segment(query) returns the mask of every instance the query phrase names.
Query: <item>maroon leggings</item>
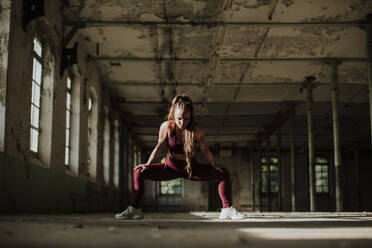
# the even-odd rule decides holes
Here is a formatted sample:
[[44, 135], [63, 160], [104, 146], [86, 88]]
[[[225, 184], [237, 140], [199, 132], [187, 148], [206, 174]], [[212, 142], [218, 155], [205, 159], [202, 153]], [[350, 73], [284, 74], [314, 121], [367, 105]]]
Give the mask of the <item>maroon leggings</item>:
[[222, 173], [214, 168], [209, 164], [200, 164], [195, 161], [192, 162], [192, 175], [190, 179], [187, 172], [185, 169], [186, 165], [186, 161], [172, 159], [168, 156], [165, 163], [158, 163], [152, 164], [145, 170], [141, 172], [142, 168], [137, 168], [133, 173], [133, 180], [131, 198], [131, 206], [137, 208], [141, 208], [141, 203], [144, 192], [144, 179], [147, 179], [157, 181], [165, 181], [183, 177], [194, 181], [207, 181], [214, 180], [219, 181], [218, 190], [222, 202], [223, 208], [227, 208], [231, 206], [231, 187], [229, 173], [226, 169], [222, 168], [223, 173]]

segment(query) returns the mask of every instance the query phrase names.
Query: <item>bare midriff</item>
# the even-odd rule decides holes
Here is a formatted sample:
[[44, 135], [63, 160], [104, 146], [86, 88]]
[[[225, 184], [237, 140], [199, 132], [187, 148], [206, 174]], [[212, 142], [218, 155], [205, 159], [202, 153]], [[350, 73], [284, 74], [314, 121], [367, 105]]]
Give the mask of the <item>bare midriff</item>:
[[168, 153], [171, 158], [178, 160], [186, 160], [186, 155], [184, 154], [182, 154], [170, 152]]

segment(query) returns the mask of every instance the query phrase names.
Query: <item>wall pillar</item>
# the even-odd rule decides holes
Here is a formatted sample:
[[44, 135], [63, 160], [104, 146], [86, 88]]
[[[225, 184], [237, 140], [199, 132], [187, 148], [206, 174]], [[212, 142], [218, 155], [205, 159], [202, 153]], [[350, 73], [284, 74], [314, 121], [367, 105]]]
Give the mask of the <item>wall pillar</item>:
[[343, 198], [341, 180], [341, 160], [340, 145], [339, 122], [339, 92], [338, 75], [337, 66], [338, 66], [337, 62], [332, 62], [331, 66], [332, 80], [332, 103], [333, 125], [334, 147], [334, 155], [335, 177], [336, 211], [340, 213], [343, 209]]
[[360, 192], [359, 175], [359, 157], [358, 148], [355, 148], [354, 151], [354, 166], [355, 180], [354, 184], [355, 190], [355, 209], [356, 211], [360, 211]]
[[367, 19], [369, 24], [367, 26], [367, 54], [368, 72], [368, 76], [369, 94], [370, 116], [370, 122], [371, 128], [370, 126], [371, 138], [371, 151], [372, 149], [372, 14], [368, 14]]
[[255, 193], [255, 179], [254, 175], [255, 171], [255, 166], [254, 160], [255, 162], [254, 155], [254, 149], [252, 148], [250, 152], [250, 156], [251, 172], [250, 178], [251, 182], [251, 186], [252, 204], [252, 211], [255, 211], [256, 204]]
[[283, 193], [282, 186], [283, 188], [282, 181], [282, 160], [281, 151], [282, 153], [281, 140], [281, 132], [279, 128], [277, 135], [277, 142], [278, 142], [277, 146], [278, 164], [278, 200], [279, 210], [282, 211], [283, 211], [283, 207], [282, 198], [283, 200], [282, 191]]
[[258, 174], [258, 187], [259, 205], [259, 211], [262, 212], [262, 173], [261, 158], [262, 154], [261, 149], [261, 144], [259, 144], [258, 147], [258, 155], [256, 160], [258, 163], [258, 169], [259, 167]]
[[309, 173], [309, 183], [310, 205], [310, 211], [315, 213], [316, 209], [316, 201], [314, 187], [314, 144], [313, 123], [313, 119], [312, 121], [313, 114], [312, 110], [313, 98], [313, 90], [314, 86], [311, 82], [316, 79], [314, 78], [316, 77], [308, 77], [307, 76], [305, 84], [306, 83], [305, 87], [307, 88], [307, 110], [308, 144], [308, 149], [309, 159], [308, 163]]
[[268, 211], [271, 212], [272, 210], [272, 206], [271, 189], [271, 174], [270, 167], [271, 163], [270, 158], [270, 136], [268, 136], [266, 143], [266, 162], [267, 172], [266, 177], [267, 183], [266, 192], [268, 199]]
[[296, 211], [296, 207], [295, 188], [295, 107], [293, 104], [291, 107], [292, 117], [291, 115], [290, 132], [290, 158], [291, 178], [291, 209], [292, 211]]

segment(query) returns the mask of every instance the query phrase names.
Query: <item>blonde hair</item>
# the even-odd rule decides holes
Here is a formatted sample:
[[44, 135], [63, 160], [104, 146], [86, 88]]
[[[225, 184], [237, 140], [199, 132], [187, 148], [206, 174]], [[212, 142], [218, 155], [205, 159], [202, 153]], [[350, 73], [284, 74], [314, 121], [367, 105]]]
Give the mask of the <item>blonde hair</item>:
[[190, 97], [185, 94], [181, 94], [183, 95], [177, 95], [173, 98], [171, 108], [170, 106], [169, 112], [167, 117], [168, 121], [175, 121], [174, 113], [176, 109], [179, 109], [185, 112], [189, 111], [190, 115], [190, 121], [188, 125], [185, 129], [185, 134], [184, 151], [186, 156], [186, 160], [187, 164], [186, 169], [190, 179], [192, 175], [191, 160], [195, 153], [195, 139], [194, 124], [193, 105]]

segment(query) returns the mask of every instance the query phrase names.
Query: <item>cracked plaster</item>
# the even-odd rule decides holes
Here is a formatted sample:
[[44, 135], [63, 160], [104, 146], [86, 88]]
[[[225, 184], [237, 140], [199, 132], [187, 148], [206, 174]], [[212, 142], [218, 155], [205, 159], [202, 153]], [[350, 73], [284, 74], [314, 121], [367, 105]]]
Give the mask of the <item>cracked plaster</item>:
[[212, 0], [200, 1], [195, 0], [175, 1], [166, 0], [166, 17], [164, 11], [164, 1], [144, 1], [122, 0], [108, 0], [106, 1], [98, 0], [81, 1], [68, 1], [69, 5], [64, 14], [71, 20], [87, 19], [102, 20], [161, 20], [167, 18], [173, 19], [180, 18], [199, 20], [207, 18], [208, 19], [215, 19], [220, 14], [219, 5], [219, 1]]
[[210, 56], [213, 51], [214, 46], [212, 41], [214, 29], [203, 27], [197, 28], [182, 28], [176, 29], [176, 38], [175, 42], [176, 46], [176, 53], [181, 57], [189, 57], [204, 58]]
[[259, 8], [263, 6], [267, 6], [272, 4], [273, 2], [273, 0], [239, 0], [235, 0], [233, 4], [234, 6], [238, 6], [235, 8], [239, 8], [242, 7], [248, 9], [255, 9]]
[[[312, 27], [292, 28], [285, 27], [281, 28], [270, 28], [269, 32], [261, 47], [258, 57], [309, 57], [342, 56], [361, 57], [365, 56], [364, 39], [363, 31], [353, 27]], [[99, 28], [105, 30], [93, 35], [85, 34], [84, 39], [92, 42], [91, 51], [95, 51], [95, 43], [101, 43], [100, 51], [102, 55], [140, 57], [155, 57], [155, 50], [157, 45], [161, 57], [169, 57], [170, 44], [169, 39], [169, 28], [158, 28], [156, 32], [149, 31], [148, 27], [133, 25], [121, 34], [113, 31], [107, 32], [111, 27]], [[270, 0], [248, 1], [234, 1], [232, 10], [223, 11], [219, 9], [219, 1], [174, 1], [168, 0], [166, 11], [168, 20], [189, 21], [211, 21], [215, 20], [236, 21], [243, 21], [251, 18], [258, 21], [262, 20], [267, 21], [267, 15], [274, 1]], [[368, 9], [370, 4], [364, 0], [340, 1], [336, 4], [332, 1], [323, 1], [319, 3], [310, 0], [306, 1], [280, 0], [273, 16], [275, 21], [288, 21], [339, 20], [336, 18], [357, 19]], [[320, 63], [296, 62], [287, 63], [282, 62], [266, 63], [250, 63], [250, 67], [244, 77], [243, 82], [294, 82], [302, 81], [304, 77], [311, 74], [316, 76], [319, 81], [329, 82], [330, 72], [328, 66]], [[164, 10], [163, 1], [158, 1], [149, 6], [146, 2], [118, 1], [85, 1], [84, 11], [79, 14], [84, 18], [115, 20], [164, 20]], [[179, 57], [192, 58], [208, 58], [214, 49], [213, 40], [214, 27], [203, 26], [189, 27], [175, 27], [175, 55]], [[223, 45], [218, 48], [218, 53], [223, 57], [253, 57], [267, 28], [233, 27], [228, 27]], [[161, 77], [159, 73], [159, 65], [154, 63], [131, 63], [121, 62], [120, 68], [112, 67], [107, 63], [99, 62], [100, 66], [105, 63], [103, 77], [115, 81], [158, 81]], [[181, 63], [176, 63], [174, 74], [177, 82], [201, 82], [208, 65]], [[248, 63], [220, 62], [214, 81], [238, 83]], [[168, 77], [164, 62], [162, 76], [166, 82]], [[361, 81], [360, 77], [352, 76], [351, 82]], [[75, 0], [75, 8], [82, 8]], [[348, 70], [351, 72], [362, 73], [362, 71]], [[125, 36], [124, 42], [118, 42], [114, 40], [121, 40]], [[128, 43], [125, 39], [130, 39], [133, 46]], [[307, 9], [306, 13], [298, 10]], [[111, 41], [107, 37], [114, 37]], [[112, 45], [111, 50], [106, 48]], [[95, 14], [92, 9], [97, 9]], [[345, 46], [350, 48], [345, 50]]]
[[5, 93], [6, 87], [6, 77], [7, 73], [6, 73], [8, 65], [8, 49], [9, 35], [8, 35], [10, 28], [10, 1], [2, 1], [0, 4], [0, 25], [1, 23], [0, 32], [0, 86], [0, 101], [1, 105], [5, 106], [5, 102], [6, 98], [5, 96], [6, 92]]

